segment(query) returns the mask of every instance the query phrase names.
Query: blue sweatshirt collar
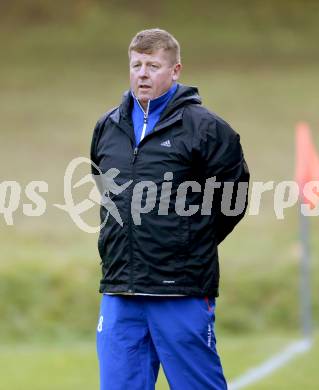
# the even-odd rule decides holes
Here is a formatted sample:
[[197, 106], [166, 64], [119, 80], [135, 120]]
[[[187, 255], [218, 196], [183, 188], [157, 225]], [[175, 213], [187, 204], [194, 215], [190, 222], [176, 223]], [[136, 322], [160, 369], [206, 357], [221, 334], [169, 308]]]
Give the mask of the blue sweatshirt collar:
[[170, 88], [170, 89], [163, 94], [158, 97], [154, 99], [149, 100], [148, 103], [146, 111], [145, 112], [143, 108], [136, 96], [135, 96], [133, 91], [131, 89], [131, 94], [134, 100], [134, 106], [136, 105], [142, 110], [143, 114], [148, 116], [148, 115], [157, 110], [161, 107], [165, 108], [166, 105], [176, 91], [177, 87], [177, 83], [174, 83]]

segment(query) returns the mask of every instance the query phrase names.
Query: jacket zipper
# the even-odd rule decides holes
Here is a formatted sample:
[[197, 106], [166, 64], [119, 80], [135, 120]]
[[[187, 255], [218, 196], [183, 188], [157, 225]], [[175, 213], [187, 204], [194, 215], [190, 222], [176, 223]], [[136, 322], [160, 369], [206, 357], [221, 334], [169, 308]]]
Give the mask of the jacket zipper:
[[[129, 227], [128, 225], [129, 230], [130, 244], [130, 282], [128, 292], [133, 294], [134, 292], [133, 263], [133, 252], [132, 231], [132, 217], [130, 211], [130, 206], [129, 209], [129, 213], [130, 213], [128, 221], [129, 221]], [[138, 103], [143, 111], [144, 116], [142, 132], [141, 136], [140, 141], [145, 137], [146, 128], [147, 128], [150, 100], [148, 102], [146, 111], [143, 109], [139, 102]], [[138, 146], [134, 146], [136, 147], [133, 149], [132, 168], [132, 174], [133, 184], [135, 180], [135, 170], [134, 165], [138, 152]]]
[[138, 151], [138, 147], [135, 147], [133, 151], [133, 155], [132, 164], [134, 164]]
[[[132, 230], [132, 219], [131, 210], [131, 206], [130, 204], [128, 208], [129, 212], [128, 223], [129, 243], [130, 263], [130, 279], [128, 293], [133, 294], [134, 294], [134, 290], [133, 269], [133, 251]], [[138, 153], [138, 148], [136, 145], [133, 150], [132, 167], [132, 179], [134, 184], [135, 178], [135, 168], [134, 164]], [[133, 186], [132, 186], [130, 199], [132, 199], [133, 195]]]
[[143, 123], [142, 133], [141, 135], [140, 142], [142, 141], [145, 136], [146, 129], [147, 127], [149, 111], [150, 104], [150, 100], [148, 100], [147, 108], [145, 112], [138, 100], [138, 103], [143, 111], [144, 118]]

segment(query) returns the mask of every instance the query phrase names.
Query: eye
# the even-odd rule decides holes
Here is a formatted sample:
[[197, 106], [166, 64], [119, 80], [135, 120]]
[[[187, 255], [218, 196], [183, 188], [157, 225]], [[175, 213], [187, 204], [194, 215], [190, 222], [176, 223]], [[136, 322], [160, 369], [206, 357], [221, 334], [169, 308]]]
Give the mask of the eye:
[[134, 69], [136, 69], [140, 67], [140, 64], [133, 64], [132, 67]]
[[151, 64], [151, 68], [153, 69], [157, 69], [160, 67], [156, 64]]

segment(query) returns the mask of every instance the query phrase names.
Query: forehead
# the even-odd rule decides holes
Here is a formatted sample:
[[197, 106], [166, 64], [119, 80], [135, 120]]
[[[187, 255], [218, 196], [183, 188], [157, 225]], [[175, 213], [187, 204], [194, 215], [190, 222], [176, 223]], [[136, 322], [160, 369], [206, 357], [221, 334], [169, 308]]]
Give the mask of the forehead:
[[158, 49], [149, 54], [145, 53], [142, 53], [132, 50], [130, 54], [130, 62], [136, 61], [147, 62], [157, 62], [164, 63], [169, 62], [169, 56], [167, 52], [163, 49]]

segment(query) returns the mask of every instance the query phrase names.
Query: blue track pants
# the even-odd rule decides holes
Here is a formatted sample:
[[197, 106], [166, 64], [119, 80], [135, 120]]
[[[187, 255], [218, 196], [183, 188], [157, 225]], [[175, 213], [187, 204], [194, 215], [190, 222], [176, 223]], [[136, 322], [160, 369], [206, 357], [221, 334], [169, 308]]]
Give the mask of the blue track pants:
[[215, 310], [215, 298], [210, 299], [197, 297], [166, 297], [103, 295], [102, 298], [97, 329], [97, 346], [100, 374], [100, 390], [154, 390], [160, 363], [172, 390], [226, 390], [227, 386], [218, 354], [216, 350], [216, 341], [214, 332]]

